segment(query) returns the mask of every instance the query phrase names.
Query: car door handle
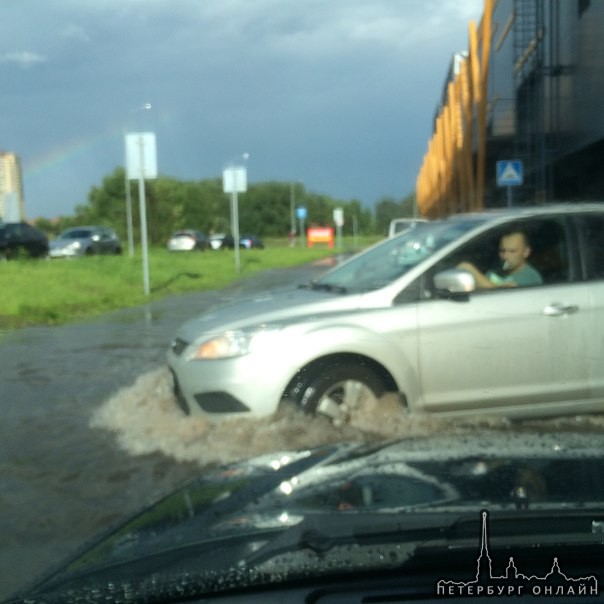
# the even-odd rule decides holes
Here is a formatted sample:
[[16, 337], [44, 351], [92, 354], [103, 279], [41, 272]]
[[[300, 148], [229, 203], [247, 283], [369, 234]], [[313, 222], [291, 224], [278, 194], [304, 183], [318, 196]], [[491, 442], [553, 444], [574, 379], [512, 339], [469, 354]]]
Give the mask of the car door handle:
[[553, 303], [543, 308], [542, 314], [546, 316], [565, 316], [571, 314], [577, 313], [579, 310], [579, 306], [575, 305], [570, 305], [558, 303]]

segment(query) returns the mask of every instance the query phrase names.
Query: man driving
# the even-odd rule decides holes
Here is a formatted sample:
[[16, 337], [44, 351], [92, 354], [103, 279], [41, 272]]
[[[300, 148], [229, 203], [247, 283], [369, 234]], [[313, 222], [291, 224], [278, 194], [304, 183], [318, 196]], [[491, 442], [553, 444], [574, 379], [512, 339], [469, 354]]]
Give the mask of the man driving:
[[457, 267], [471, 273], [474, 278], [477, 287], [481, 289], [508, 287], [529, 286], [542, 284], [543, 280], [539, 272], [527, 261], [532, 251], [525, 233], [519, 230], [515, 230], [505, 234], [501, 238], [499, 248], [499, 256], [502, 264], [500, 272], [488, 271], [485, 275], [473, 264], [469, 262], [461, 262]]

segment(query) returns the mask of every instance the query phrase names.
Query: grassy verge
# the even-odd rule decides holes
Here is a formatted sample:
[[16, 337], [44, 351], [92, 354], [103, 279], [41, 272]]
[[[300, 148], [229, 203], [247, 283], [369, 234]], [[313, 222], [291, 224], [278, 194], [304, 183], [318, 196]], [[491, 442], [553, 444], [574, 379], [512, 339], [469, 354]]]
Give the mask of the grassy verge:
[[[93, 316], [116, 309], [144, 304], [148, 299], [143, 292], [142, 263], [140, 255], [130, 257], [126, 254], [118, 257], [92, 257], [63, 260], [19, 260], [0, 263], [0, 330], [31, 325], [52, 325]], [[331, 255], [335, 252], [326, 248], [289, 248], [287, 242], [267, 242], [267, 250], [240, 250], [240, 273], [236, 271], [233, 251], [212, 251], [189, 253], [170, 253], [164, 249], [149, 249], [150, 299], [156, 299], [178, 293], [222, 288], [235, 280], [247, 278], [263, 270], [299, 265]], [[366, 246], [371, 241], [364, 241], [359, 243]]]

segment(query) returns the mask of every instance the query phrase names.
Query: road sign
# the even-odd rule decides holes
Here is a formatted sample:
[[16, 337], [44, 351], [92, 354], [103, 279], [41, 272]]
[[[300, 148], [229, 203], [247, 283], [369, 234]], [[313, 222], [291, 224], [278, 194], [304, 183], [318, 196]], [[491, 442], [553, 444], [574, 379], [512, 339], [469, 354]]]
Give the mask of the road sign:
[[247, 172], [245, 166], [235, 166], [224, 169], [223, 173], [223, 191], [226, 193], [244, 193], [247, 189]]
[[298, 207], [296, 210], [296, 215], [298, 219], [302, 220], [306, 218], [307, 216], [307, 208], [305, 207]]
[[504, 160], [496, 162], [496, 168], [497, 186], [519, 186], [523, 184], [523, 162], [520, 160]]
[[157, 160], [156, 141], [155, 134], [150, 131], [145, 133], [130, 133], [125, 135], [126, 155], [126, 166], [128, 179], [132, 180], [145, 179], [157, 179]]

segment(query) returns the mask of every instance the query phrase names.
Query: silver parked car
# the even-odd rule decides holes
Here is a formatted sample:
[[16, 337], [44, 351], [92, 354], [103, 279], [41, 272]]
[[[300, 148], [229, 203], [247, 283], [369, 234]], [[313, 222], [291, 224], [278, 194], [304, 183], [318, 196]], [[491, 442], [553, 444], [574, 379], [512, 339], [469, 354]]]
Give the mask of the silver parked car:
[[192, 229], [182, 229], [173, 233], [168, 240], [167, 245], [167, 249], [170, 251], [205, 251], [209, 246], [208, 240], [205, 234], [199, 231]]
[[[378, 405], [384, 392], [397, 392], [403, 410], [447, 414], [487, 413], [513, 417], [543, 416], [604, 410], [604, 204], [571, 204], [475, 213], [422, 223], [359, 254], [300, 289], [270, 293], [254, 300], [211, 310], [180, 327], [167, 356], [178, 400], [185, 411], [217, 419], [241, 412], [263, 417], [276, 411], [281, 401], [291, 401], [306, 411], [324, 413], [338, 423], [346, 422], [359, 405]], [[509, 280], [516, 275], [515, 256], [540, 276], [536, 285], [526, 286]], [[477, 274], [494, 276], [490, 286], [478, 288]]]
[[121, 254], [122, 250], [122, 245], [117, 235], [112, 229], [99, 226], [82, 226], [68, 229], [64, 231], [55, 239], [50, 242], [50, 256], [53, 258], [82, 256], [86, 256], [98, 254]]

